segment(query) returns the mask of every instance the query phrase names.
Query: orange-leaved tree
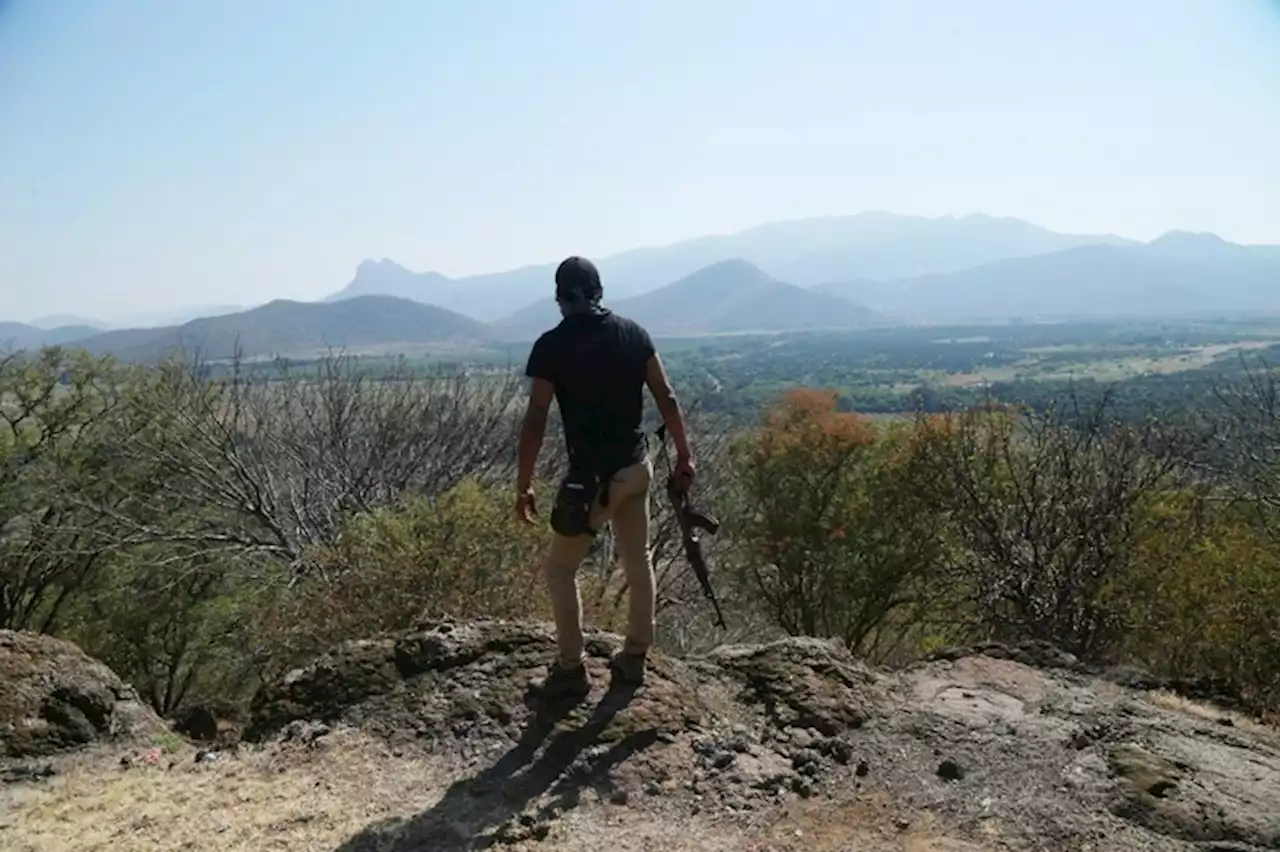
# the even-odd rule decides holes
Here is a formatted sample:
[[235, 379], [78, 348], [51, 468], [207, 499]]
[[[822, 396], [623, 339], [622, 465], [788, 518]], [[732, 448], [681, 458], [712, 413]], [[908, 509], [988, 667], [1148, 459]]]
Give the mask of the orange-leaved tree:
[[839, 637], [856, 653], [888, 653], [893, 643], [886, 633], [901, 632], [903, 613], [920, 606], [928, 596], [928, 576], [940, 562], [934, 550], [943, 546], [935, 489], [918, 459], [911, 427], [880, 427], [865, 415], [841, 410], [837, 393], [806, 388], [789, 391], [766, 412], [761, 425], [734, 444], [733, 456], [740, 508], [732, 519], [734, 540], [740, 544], [739, 577], [750, 586], [776, 624], [788, 633]]

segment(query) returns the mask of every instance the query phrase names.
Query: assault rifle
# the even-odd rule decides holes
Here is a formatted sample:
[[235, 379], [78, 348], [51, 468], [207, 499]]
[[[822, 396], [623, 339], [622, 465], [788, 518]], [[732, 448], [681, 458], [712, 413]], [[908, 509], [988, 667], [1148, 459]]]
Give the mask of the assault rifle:
[[720, 528], [720, 522], [714, 516], [692, 506], [686, 490], [677, 487], [674, 468], [670, 461], [666, 440], [666, 424], [664, 423], [654, 432], [662, 443], [662, 453], [668, 460], [667, 495], [673, 506], [680, 527], [685, 553], [706, 597], [712, 602], [717, 618], [717, 626], [727, 629], [719, 603], [711, 585], [706, 561], [698, 533], [703, 530], [714, 536]]

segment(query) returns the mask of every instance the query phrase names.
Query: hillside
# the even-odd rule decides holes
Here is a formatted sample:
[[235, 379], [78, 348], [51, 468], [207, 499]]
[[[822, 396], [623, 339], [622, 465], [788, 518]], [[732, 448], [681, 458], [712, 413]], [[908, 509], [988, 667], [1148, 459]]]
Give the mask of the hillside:
[[[779, 331], [824, 328], [854, 328], [877, 324], [881, 319], [872, 311], [847, 300], [781, 282], [749, 262], [735, 259], [713, 264], [675, 282], [640, 295], [622, 299], [605, 299], [608, 307], [643, 324], [654, 335], [672, 336], [760, 331]], [[554, 300], [544, 299], [495, 324], [504, 335], [516, 339], [531, 339], [560, 320]]]
[[[723, 852], [977, 852], [981, 850], [1090, 850], [1094, 852], [1255, 852], [1280, 846], [1280, 732], [1222, 708], [1182, 698], [1138, 671], [1091, 669], [1044, 644], [951, 648], [897, 671], [871, 669], [834, 643], [798, 638], [727, 646], [693, 659], [654, 654], [643, 686], [611, 682], [605, 660], [622, 638], [592, 631], [587, 646], [593, 691], [579, 706], [547, 700], [535, 688], [555, 650], [550, 624], [440, 621], [336, 648], [261, 692], [242, 740], [220, 726], [195, 743], [116, 720], [131, 693], [99, 668], [75, 658], [75, 678], [60, 667], [75, 651], [35, 641], [15, 644], [0, 633], [0, 678], [15, 675], [27, 702], [1, 723], [71, 732], [71, 738], [0, 760], [0, 843], [13, 850], [217, 850], [312, 849], [328, 852], [508, 850]], [[95, 720], [80, 737], [74, 722], [83, 706]], [[49, 656], [22, 656], [24, 645]]]
[[65, 344], [81, 340], [98, 333], [98, 329], [87, 326], [61, 326], [45, 329], [30, 324], [11, 322], [0, 322], [0, 352], [21, 349], [28, 349]]
[[1085, 246], [1033, 257], [1002, 260], [950, 274], [924, 276], [869, 286], [852, 284], [838, 291], [839, 285], [824, 285], [823, 292], [851, 293], [865, 298], [868, 305], [898, 319], [936, 322], [1078, 317], [1150, 317], [1227, 312], [1280, 311], [1280, 247], [1235, 245], [1210, 235], [1190, 235], [1174, 233], [1140, 246]]
[[897, 282], [886, 282], [863, 278], [843, 281], [828, 281], [809, 287], [813, 292], [833, 296], [865, 306], [881, 305], [885, 302], [886, 294], [892, 295], [898, 286]]
[[667, 335], [860, 327], [875, 324], [879, 318], [868, 309], [843, 299], [815, 292], [778, 280], [752, 264], [742, 260], [730, 260], [715, 264], [659, 289], [614, 303], [615, 310], [644, 324], [655, 333]]
[[230, 358], [238, 348], [244, 357], [306, 357], [320, 354], [330, 348], [393, 352], [409, 354], [423, 347], [455, 346], [465, 348], [481, 347], [493, 339], [493, 331], [484, 324], [438, 307], [387, 296], [364, 296], [337, 302], [319, 304], [277, 300], [248, 311], [194, 320], [178, 326], [113, 331], [95, 335], [79, 343], [94, 353], [111, 353], [126, 361], [150, 360], [177, 348], [201, 352], [206, 359]]
[[[1129, 243], [1111, 235], [1063, 235], [1020, 220], [979, 215], [934, 218], [867, 212], [849, 216], [834, 216], [770, 223], [732, 234], [699, 237], [661, 246], [639, 248], [596, 259], [604, 280], [607, 297], [614, 301], [649, 291], [721, 261], [743, 259], [777, 278], [801, 286], [857, 278], [888, 279], [955, 271], [998, 259], [1027, 256], [1083, 245]], [[328, 300], [378, 293], [395, 295], [441, 306], [486, 321], [494, 321], [552, 295], [555, 261], [507, 271], [452, 279], [432, 272], [414, 273], [386, 259], [361, 263], [352, 281]]]
[[30, 320], [26, 324], [46, 331], [68, 327], [88, 327], [97, 331], [107, 330], [108, 325], [94, 318], [86, 317], [74, 314], [56, 314], [43, 316]]

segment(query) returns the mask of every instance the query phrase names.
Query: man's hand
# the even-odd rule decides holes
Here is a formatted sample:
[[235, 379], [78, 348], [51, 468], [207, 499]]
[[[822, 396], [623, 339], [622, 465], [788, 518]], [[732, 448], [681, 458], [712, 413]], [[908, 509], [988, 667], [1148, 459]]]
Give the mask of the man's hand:
[[517, 492], [515, 509], [517, 517], [521, 522], [531, 526], [537, 521], [537, 511], [535, 497], [532, 487]]
[[678, 456], [673, 473], [675, 486], [681, 493], [686, 492], [691, 488], [696, 476], [696, 467], [691, 457]]

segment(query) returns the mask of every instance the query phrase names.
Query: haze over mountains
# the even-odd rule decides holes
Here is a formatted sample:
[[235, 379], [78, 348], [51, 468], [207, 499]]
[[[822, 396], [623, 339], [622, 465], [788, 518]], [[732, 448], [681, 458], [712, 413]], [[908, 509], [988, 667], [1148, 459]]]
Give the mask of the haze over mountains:
[[[889, 323], [931, 323], [1081, 318], [1124, 318], [1280, 311], [1280, 246], [1241, 246], [1208, 234], [1173, 232], [1147, 243], [1106, 235], [1062, 235], [1024, 221], [979, 216], [927, 218], [866, 213], [768, 224], [732, 235], [706, 237], [599, 258], [608, 306], [645, 324], [657, 336], [861, 327]], [[237, 344], [245, 356], [312, 356], [330, 345], [361, 351], [407, 352], [422, 348], [486, 349], [530, 341], [560, 320], [551, 295], [555, 262], [455, 280], [433, 272], [415, 273], [387, 259], [361, 262], [351, 283], [318, 303], [279, 300], [254, 308], [167, 326], [100, 331], [91, 320], [73, 316], [44, 318], [42, 325], [0, 324], [0, 348], [71, 342], [132, 360], [148, 359], [175, 345], [200, 349], [209, 357], [226, 357]]]
[[[884, 280], [957, 271], [995, 260], [1035, 255], [1078, 246], [1098, 244], [1125, 245], [1133, 242], [1113, 235], [1062, 235], [1020, 220], [977, 215], [932, 218], [868, 212], [850, 216], [834, 216], [769, 223], [734, 234], [699, 237], [665, 246], [640, 248], [593, 260], [599, 265], [608, 300], [616, 300], [653, 290], [725, 260], [745, 260], [780, 280], [802, 287], [857, 277]], [[353, 280], [327, 300], [372, 294], [396, 295], [445, 307], [484, 321], [496, 321], [550, 294], [555, 262], [454, 280], [434, 272], [415, 273], [385, 259], [361, 263]]]
[[[669, 336], [837, 328], [855, 328], [883, 323], [885, 319], [863, 306], [846, 299], [780, 281], [746, 260], [734, 259], [714, 263], [665, 286], [623, 299], [606, 299], [610, 308], [643, 324], [654, 333]], [[531, 339], [558, 322], [561, 316], [553, 298], [546, 297], [493, 324], [509, 340]]]
[[1098, 317], [1113, 318], [1280, 311], [1280, 246], [1237, 246], [1213, 235], [1172, 232], [1148, 243], [1087, 245], [1041, 255], [999, 260], [955, 272], [887, 281], [862, 280], [825, 283], [814, 289], [863, 303], [893, 318], [912, 322], [1003, 321], [1013, 319]]
[[282, 356], [300, 358], [321, 356], [328, 348], [352, 351], [413, 354], [428, 345], [438, 352], [442, 347], [481, 348], [500, 342], [498, 334], [484, 323], [438, 307], [390, 296], [370, 295], [334, 303], [310, 303], [279, 299], [244, 312], [197, 319], [179, 326], [108, 331], [75, 342], [95, 354], [112, 354], [124, 360], [146, 361], [178, 349], [199, 353], [208, 360], [232, 358], [237, 352], [247, 358]]

